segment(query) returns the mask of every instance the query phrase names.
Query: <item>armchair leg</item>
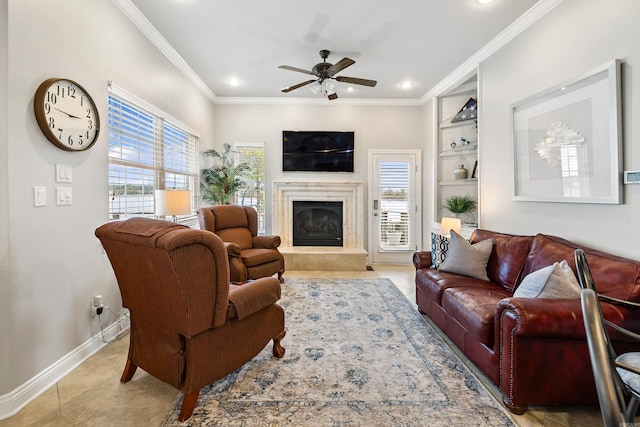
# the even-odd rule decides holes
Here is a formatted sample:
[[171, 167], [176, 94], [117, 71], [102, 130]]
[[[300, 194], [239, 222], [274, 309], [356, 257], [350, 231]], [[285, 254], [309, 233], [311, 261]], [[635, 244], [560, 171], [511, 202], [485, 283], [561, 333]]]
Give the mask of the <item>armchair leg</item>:
[[199, 390], [194, 393], [188, 394], [185, 393], [183, 397], [183, 401], [178, 419], [180, 422], [184, 422], [186, 420], [190, 418], [195, 408], [199, 395]]
[[127, 359], [126, 365], [120, 381], [123, 383], [125, 383], [132, 379], [133, 376], [137, 368], [137, 365], [133, 364], [131, 360]]
[[273, 355], [278, 358], [282, 358], [284, 356], [285, 352], [285, 348], [282, 347], [280, 342], [284, 337], [286, 335], [286, 331], [282, 331], [280, 334], [273, 338]]
[[280, 283], [284, 283], [283, 272], [278, 272], [277, 276]]

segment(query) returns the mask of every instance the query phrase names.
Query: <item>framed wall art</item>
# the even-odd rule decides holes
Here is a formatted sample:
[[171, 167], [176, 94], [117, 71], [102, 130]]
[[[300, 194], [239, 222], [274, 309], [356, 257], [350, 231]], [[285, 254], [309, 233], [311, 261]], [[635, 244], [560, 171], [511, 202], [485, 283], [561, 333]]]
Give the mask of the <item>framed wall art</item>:
[[520, 101], [511, 106], [513, 146], [514, 200], [523, 201], [618, 204], [622, 203], [621, 171], [622, 157], [620, 61], [614, 60], [583, 75]]

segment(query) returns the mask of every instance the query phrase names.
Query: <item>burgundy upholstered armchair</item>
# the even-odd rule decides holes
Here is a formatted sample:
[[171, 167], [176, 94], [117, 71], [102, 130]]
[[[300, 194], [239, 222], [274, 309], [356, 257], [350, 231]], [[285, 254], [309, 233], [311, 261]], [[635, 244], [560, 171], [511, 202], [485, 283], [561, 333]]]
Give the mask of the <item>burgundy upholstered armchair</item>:
[[280, 358], [285, 354], [280, 342], [285, 335], [284, 310], [276, 303], [280, 297], [280, 284], [276, 278], [265, 278], [253, 281], [242, 286], [230, 285], [228, 260], [223, 243], [215, 234], [201, 230], [195, 230], [170, 222], [141, 218], [134, 218], [121, 222], [112, 222], [99, 227], [95, 233], [102, 243], [112, 265], [121, 293], [123, 306], [130, 310], [131, 327], [129, 353], [121, 381], [130, 381], [138, 366], [153, 376], [183, 391], [184, 397], [179, 417], [180, 422], [188, 419], [194, 410], [201, 388], [227, 375], [251, 360], [273, 339], [273, 355]]
[[215, 205], [198, 209], [199, 224], [201, 229], [210, 231], [218, 235], [225, 243], [229, 257], [231, 281], [236, 282], [242, 282], [252, 279], [271, 276], [277, 273], [280, 282], [284, 281], [282, 276], [285, 270], [284, 258], [278, 250], [281, 241], [279, 236], [258, 236], [257, 211], [253, 208], [248, 206], [228, 205]]

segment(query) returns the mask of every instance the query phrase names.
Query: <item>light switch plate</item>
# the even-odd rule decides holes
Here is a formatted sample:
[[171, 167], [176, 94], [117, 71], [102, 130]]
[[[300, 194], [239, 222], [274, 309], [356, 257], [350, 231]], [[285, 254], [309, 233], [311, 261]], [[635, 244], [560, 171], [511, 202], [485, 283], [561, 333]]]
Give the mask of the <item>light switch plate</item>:
[[72, 204], [72, 188], [68, 187], [56, 187], [56, 205], [61, 206], [68, 206]]
[[46, 194], [46, 187], [36, 186], [33, 187], [34, 193], [34, 206], [37, 207], [42, 207], [47, 205]]
[[71, 183], [72, 181], [72, 167], [68, 165], [66, 165], [56, 164], [56, 182], [61, 183]]

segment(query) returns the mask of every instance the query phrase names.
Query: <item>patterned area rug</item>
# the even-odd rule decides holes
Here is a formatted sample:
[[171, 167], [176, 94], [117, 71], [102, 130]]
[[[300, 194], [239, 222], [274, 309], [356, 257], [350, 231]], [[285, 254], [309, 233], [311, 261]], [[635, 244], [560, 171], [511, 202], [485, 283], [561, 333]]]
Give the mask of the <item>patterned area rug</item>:
[[225, 378], [202, 389], [193, 417], [180, 424], [177, 419], [182, 399], [181, 395], [164, 421], [164, 426], [373, 426], [508, 426], [513, 425], [503, 408], [471, 373], [389, 279], [288, 279], [283, 286], [281, 304], [285, 310], [287, 335], [283, 341], [286, 353], [283, 359], [273, 358], [271, 343], [255, 359]]

